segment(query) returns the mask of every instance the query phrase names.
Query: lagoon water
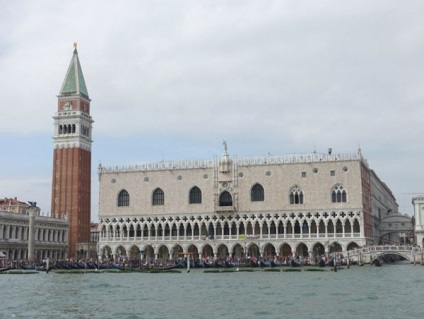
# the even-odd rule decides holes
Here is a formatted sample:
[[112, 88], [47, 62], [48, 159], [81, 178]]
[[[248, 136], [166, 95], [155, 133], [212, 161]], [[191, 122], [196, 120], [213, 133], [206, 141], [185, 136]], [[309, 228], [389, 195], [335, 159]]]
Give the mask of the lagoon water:
[[267, 272], [203, 273], [203, 270], [193, 269], [188, 273], [184, 270], [180, 273], [103, 273], [69, 274], [41, 273], [29, 275], [0, 275], [0, 318], [114, 318], [118, 319], [143, 318], [171, 318], [175, 319], [190, 318], [323, 318], [327, 319], [362, 318], [424, 318], [424, 267], [420, 265], [400, 264], [387, 264], [382, 267], [366, 266], [362, 267], [354, 266], [334, 272], [327, 268], [327, 272]]

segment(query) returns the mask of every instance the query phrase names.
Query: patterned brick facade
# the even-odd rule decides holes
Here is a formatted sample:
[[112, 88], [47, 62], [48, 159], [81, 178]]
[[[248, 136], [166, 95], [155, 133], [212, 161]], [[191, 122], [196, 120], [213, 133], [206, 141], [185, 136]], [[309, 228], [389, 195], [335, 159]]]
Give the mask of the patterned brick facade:
[[[226, 149], [222, 158], [202, 161], [156, 163], [122, 168], [109, 168], [99, 167], [100, 190], [99, 223], [100, 237], [99, 244], [100, 254], [104, 256], [126, 255], [134, 258], [140, 250], [155, 258], [167, 258], [179, 251], [192, 251], [198, 256], [213, 255], [217, 257], [238, 255], [242, 252], [251, 255], [291, 255], [317, 254], [334, 250], [344, 251], [373, 242], [373, 220], [371, 216], [371, 204], [370, 169], [360, 153], [347, 155], [313, 154], [274, 156], [259, 158], [229, 158]], [[190, 193], [196, 186], [201, 192], [201, 203], [190, 203]], [[159, 188], [163, 195], [163, 204], [154, 205], [154, 195]], [[231, 195], [231, 205], [222, 205], [221, 196], [227, 192]], [[252, 198], [256, 184], [263, 192], [259, 201]], [[295, 199], [291, 197], [296, 191], [302, 196]], [[125, 202], [119, 202], [124, 191]], [[339, 198], [335, 191], [344, 193]]]

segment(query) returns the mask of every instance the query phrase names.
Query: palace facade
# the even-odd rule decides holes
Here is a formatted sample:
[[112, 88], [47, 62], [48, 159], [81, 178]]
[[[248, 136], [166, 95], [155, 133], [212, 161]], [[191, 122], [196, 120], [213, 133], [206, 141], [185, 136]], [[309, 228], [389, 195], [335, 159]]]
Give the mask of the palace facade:
[[[369, 167], [360, 150], [353, 154], [332, 154], [331, 149], [325, 154], [316, 153], [248, 158], [230, 157], [225, 142], [223, 155], [209, 160], [153, 163], [126, 167], [99, 167], [99, 257], [108, 258], [121, 256], [151, 260], [175, 258], [177, 253], [191, 252], [198, 258], [207, 257], [278, 256], [313, 256], [337, 251], [345, 253], [353, 248], [378, 242], [378, 211], [390, 209], [393, 213], [397, 213], [398, 206], [392, 192]], [[373, 206], [378, 210], [373, 213]]]

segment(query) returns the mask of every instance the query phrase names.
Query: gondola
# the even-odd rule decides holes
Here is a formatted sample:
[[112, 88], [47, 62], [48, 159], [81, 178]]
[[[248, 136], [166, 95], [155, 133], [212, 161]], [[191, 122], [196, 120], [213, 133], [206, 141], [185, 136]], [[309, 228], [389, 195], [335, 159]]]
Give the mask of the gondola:
[[375, 266], [377, 267], [381, 267], [382, 265], [381, 261], [379, 260], [381, 259], [376, 259], [374, 262]]
[[179, 263], [177, 264], [168, 266], [160, 267], [154, 267], [151, 269], [158, 270], [169, 270], [179, 268], [183, 268], [183, 265]]
[[300, 267], [303, 266], [299, 263], [293, 260], [291, 260], [291, 267]]
[[0, 272], [4, 272], [9, 270], [12, 268], [10, 267], [6, 267], [4, 268], [0, 268]]
[[23, 264], [19, 265], [21, 269], [26, 270], [36, 270], [36, 266], [34, 265], [21, 265]]
[[318, 261], [318, 266], [321, 267], [325, 267], [326, 265], [325, 261], [322, 259], [320, 259], [319, 263]]
[[257, 261], [251, 260], [250, 262], [250, 266], [255, 268], [258, 267], [259, 267], [259, 263]]

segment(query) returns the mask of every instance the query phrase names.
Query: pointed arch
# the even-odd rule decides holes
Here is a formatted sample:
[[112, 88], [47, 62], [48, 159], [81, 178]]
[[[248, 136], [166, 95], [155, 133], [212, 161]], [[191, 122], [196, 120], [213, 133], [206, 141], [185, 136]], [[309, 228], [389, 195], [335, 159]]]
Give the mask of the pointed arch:
[[219, 198], [219, 206], [232, 206], [233, 204], [232, 198], [231, 194], [227, 191], [223, 191], [225, 192], [222, 192]]
[[347, 202], [347, 191], [342, 185], [338, 184], [336, 184], [333, 188], [332, 190], [331, 197], [333, 203], [336, 203]]
[[130, 197], [128, 192], [124, 189], [118, 194], [118, 207], [127, 206], [129, 206]]
[[202, 193], [200, 189], [196, 186], [195, 186], [190, 190], [189, 197], [189, 204], [201, 204], [202, 202]]
[[152, 205], [164, 205], [164, 193], [162, 189], [161, 188], [157, 188], [153, 193], [152, 198]]
[[252, 202], [257, 201], [264, 201], [264, 189], [262, 185], [258, 183], [257, 183], [252, 187], [251, 192], [251, 200]]
[[304, 195], [302, 189], [296, 185], [291, 189], [289, 197], [290, 203], [291, 204], [303, 204], [304, 202]]

